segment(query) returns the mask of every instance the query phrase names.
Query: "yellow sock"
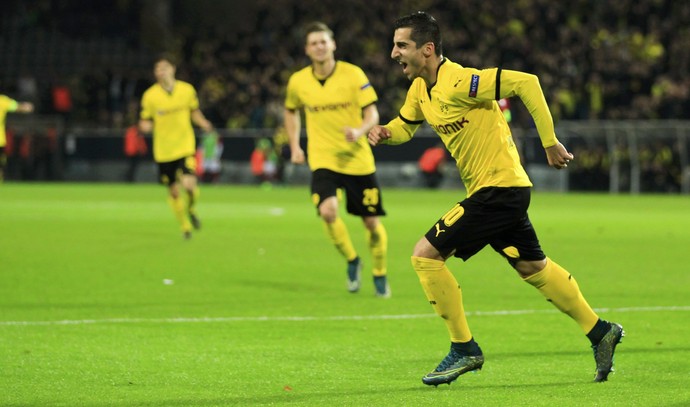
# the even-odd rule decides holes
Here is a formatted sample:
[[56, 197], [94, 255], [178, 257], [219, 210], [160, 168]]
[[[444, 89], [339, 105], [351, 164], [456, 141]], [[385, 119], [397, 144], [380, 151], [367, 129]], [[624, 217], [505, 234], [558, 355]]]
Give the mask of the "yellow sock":
[[561, 311], [567, 314], [578, 323], [586, 335], [594, 326], [598, 320], [598, 316], [592, 309], [581, 294], [579, 287], [574, 277], [551, 259], [547, 258], [547, 264], [544, 269], [523, 280], [535, 287], [551, 302]]
[[185, 207], [185, 202], [181, 197], [175, 198], [168, 196], [168, 200], [169, 204], [172, 209], [174, 214], [181, 226], [181, 229], [183, 232], [190, 231], [192, 228], [191, 224], [186, 212]]
[[436, 313], [444, 319], [452, 342], [468, 342], [473, 338], [467, 322], [462, 301], [462, 292], [454, 276], [442, 261], [419, 257], [412, 256], [412, 265], [418, 276], [423, 289], [429, 301], [432, 305]]
[[342, 219], [338, 217], [333, 223], [324, 222], [325, 231], [337, 249], [347, 261], [353, 261], [357, 256], [357, 254], [352, 243], [348, 230]]
[[386, 275], [387, 269], [387, 248], [388, 242], [386, 230], [383, 225], [380, 221], [373, 232], [366, 228], [366, 236], [372, 256], [373, 274], [375, 276], [382, 276]]

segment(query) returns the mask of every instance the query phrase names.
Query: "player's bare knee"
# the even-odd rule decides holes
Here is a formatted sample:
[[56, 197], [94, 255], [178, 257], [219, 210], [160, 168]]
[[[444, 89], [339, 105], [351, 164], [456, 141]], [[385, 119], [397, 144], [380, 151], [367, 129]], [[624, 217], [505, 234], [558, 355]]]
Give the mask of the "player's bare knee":
[[510, 261], [511, 259], [508, 260], [522, 278], [526, 278], [539, 272], [546, 267], [546, 259], [532, 261], [517, 259], [513, 262]]
[[318, 209], [319, 215], [325, 222], [330, 223], [334, 222], [336, 220], [338, 212], [337, 197], [329, 197], [319, 204]]
[[320, 211], [320, 216], [323, 221], [327, 223], [334, 223], [337, 217], [335, 213], [334, 212], [326, 211]]
[[444, 261], [445, 260], [438, 250], [425, 238], [427, 237], [422, 237], [415, 246], [413, 250], [413, 257], [420, 257], [438, 260]]
[[329, 205], [325, 202], [320, 205], [318, 209], [319, 211], [319, 215], [322, 219], [324, 221], [328, 223], [332, 223], [336, 220], [337, 216], [337, 207], [335, 208], [331, 205]]
[[376, 216], [368, 216], [362, 218], [365, 226], [367, 229], [373, 232], [375, 230], [379, 223], [379, 218]]
[[170, 184], [168, 191], [169, 191], [169, 195], [174, 199], [177, 199], [179, 196], [179, 186], [178, 188], [177, 184], [172, 184], [171, 186]]

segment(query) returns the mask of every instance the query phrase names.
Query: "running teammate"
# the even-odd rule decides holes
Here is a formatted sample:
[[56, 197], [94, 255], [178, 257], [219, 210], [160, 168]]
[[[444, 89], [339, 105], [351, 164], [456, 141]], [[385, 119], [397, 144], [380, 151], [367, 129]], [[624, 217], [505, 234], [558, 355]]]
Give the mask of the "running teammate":
[[362, 218], [372, 258], [372, 272], [376, 296], [387, 298], [391, 293], [387, 279], [387, 233], [379, 217], [385, 215], [380, 188], [376, 178], [374, 158], [366, 136], [370, 128], [378, 123], [377, 96], [367, 77], [359, 67], [343, 61], [336, 61], [334, 54], [336, 46], [332, 31], [323, 23], [317, 22], [306, 27], [305, 42], [305, 51], [312, 64], [296, 72], [289, 79], [285, 104], [284, 121], [290, 144], [292, 163], [303, 164], [306, 159], [300, 144], [301, 121], [300, 108], [305, 112], [308, 143], [308, 162], [312, 174], [311, 187], [312, 199], [323, 222], [327, 235], [347, 262], [348, 291], [359, 292], [362, 261], [354, 247], [345, 224], [338, 214], [338, 189], [344, 190], [349, 213]]
[[175, 78], [176, 67], [171, 58], [165, 56], [157, 59], [154, 65], [154, 74], [157, 82], [144, 92], [142, 97], [139, 127], [144, 134], [153, 131], [153, 155], [159, 170], [159, 181], [168, 188], [168, 201], [179, 223], [185, 240], [191, 238], [192, 228], [200, 230], [201, 224], [195, 208], [199, 194], [196, 176], [196, 141], [192, 122], [208, 132], [213, 128], [200, 109], [196, 91], [192, 85]]

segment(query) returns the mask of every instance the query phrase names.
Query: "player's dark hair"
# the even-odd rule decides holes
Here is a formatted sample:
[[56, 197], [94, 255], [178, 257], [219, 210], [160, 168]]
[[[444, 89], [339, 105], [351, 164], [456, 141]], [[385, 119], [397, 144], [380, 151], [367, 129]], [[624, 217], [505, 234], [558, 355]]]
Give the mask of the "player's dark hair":
[[153, 64], [154, 66], [160, 62], [163, 61], [170, 63], [172, 66], [176, 67], [177, 65], [176, 58], [171, 54], [167, 52], [163, 53], [161, 53], [157, 55], [154, 59]]
[[442, 38], [440, 29], [438, 24], [434, 17], [427, 13], [422, 11], [418, 11], [409, 15], [398, 18], [394, 23], [394, 31], [400, 28], [411, 28], [411, 38], [416, 44], [417, 48], [431, 41], [435, 46], [435, 54], [439, 57], [442, 53]]
[[305, 44], [309, 35], [310, 34], [316, 32], [325, 32], [334, 40], [334, 35], [332, 30], [323, 22], [315, 21], [305, 26], [304, 31]]

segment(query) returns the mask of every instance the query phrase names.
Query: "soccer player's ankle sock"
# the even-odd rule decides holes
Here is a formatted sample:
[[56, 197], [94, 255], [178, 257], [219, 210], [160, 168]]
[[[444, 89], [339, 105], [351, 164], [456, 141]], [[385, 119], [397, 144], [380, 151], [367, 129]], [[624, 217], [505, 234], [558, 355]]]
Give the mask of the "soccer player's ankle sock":
[[452, 342], [462, 343], [471, 341], [472, 337], [466, 318], [462, 301], [462, 293], [455, 278], [443, 261], [413, 256], [411, 257], [412, 265], [419, 278], [421, 284], [427, 298], [437, 314], [443, 318], [445, 322]]
[[366, 236], [372, 256], [372, 264], [373, 268], [372, 271], [374, 276], [382, 276], [386, 275], [387, 267], [387, 248], [388, 242], [387, 233], [382, 223], [379, 222], [373, 231], [366, 229]]
[[478, 345], [472, 337], [468, 342], [451, 342], [451, 348], [461, 355], [477, 356], [482, 354], [481, 348]]
[[339, 252], [349, 261], [351, 261], [358, 257], [351, 240], [346, 225], [339, 216], [333, 223], [324, 222], [325, 231]]
[[182, 231], [191, 231], [191, 224], [186, 213], [185, 204], [183, 200], [179, 197], [175, 198], [171, 196], [168, 196], [168, 201], [177, 219], [181, 226]]
[[586, 335], [592, 344], [593, 345], [597, 345], [606, 334], [611, 328], [611, 324], [605, 320], [599, 319], [598, 320], [592, 329]]
[[561, 311], [567, 314], [578, 323], [585, 334], [591, 331], [599, 319], [597, 315], [585, 300], [574, 277], [551, 259], [547, 258], [546, 265], [544, 269], [524, 279], [524, 281], [532, 285], [536, 288], [551, 302]]

